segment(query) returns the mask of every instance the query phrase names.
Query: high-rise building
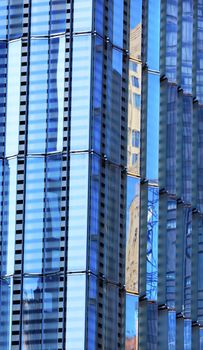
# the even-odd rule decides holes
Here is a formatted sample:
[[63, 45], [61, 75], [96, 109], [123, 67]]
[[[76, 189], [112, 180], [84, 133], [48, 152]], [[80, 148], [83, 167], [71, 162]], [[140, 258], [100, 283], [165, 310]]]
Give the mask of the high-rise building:
[[203, 144], [202, 140], [203, 112], [203, 0], [0, 0], [0, 239], [0, 350], [203, 350]]

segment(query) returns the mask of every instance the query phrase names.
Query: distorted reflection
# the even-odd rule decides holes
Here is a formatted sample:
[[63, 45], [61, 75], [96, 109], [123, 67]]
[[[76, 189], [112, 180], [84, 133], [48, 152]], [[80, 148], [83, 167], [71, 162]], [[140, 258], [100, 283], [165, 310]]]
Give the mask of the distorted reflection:
[[139, 297], [131, 294], [126, 294], [126, 323], [125, 346], [125, 350], [137, 350], [138, 348], [138, 309]]
[[157, 294], [158, 272], [158, 226], [159, 204], [159, 189], [155, 187], [148, 187], [148, 213], [147, 236], [147, 270], [146, 291], [146, 295], [149, 300], [157, 300]]
[[141, 60], [141, 53], [142, 41], [141, 43], [142, 37], [142, 0], [131, 0], [130, 3], [130, 58]]
[[128, 175], [127, 180], [127, 209], [126, 232], [127, 235], [126, 240], [126, 290], [131, 291], [138, 292], [138, 287], [139, 265], [139, 225], [140, 203], [140, 183], [139, 179], [134, 178]]

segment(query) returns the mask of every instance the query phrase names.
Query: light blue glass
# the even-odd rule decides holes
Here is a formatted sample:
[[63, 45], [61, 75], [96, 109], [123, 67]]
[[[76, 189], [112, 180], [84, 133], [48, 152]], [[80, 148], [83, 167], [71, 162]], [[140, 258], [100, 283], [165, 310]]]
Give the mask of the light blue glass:
[[128, 350], [129, 348], [129, 343], [131, 347], [130, 349], [137, 349], [138, 343], [138, 313], [139, 297], [135, 295], [131, 294], [126, 294], [126, 311], [125, 340], [125, 349]]
[[149, 0], [148, 3], [148, 27], [147, 48], [147, 62], [149, 69], [159, 71], [159, 67], [160, 47], [160, 0]]
[[41, 153], [57, 151], [62, 151], [63, 141], [63, 126], [64, 104], [64, 85], [65, 63], [65, 36], [49, 39], [35, 39], [31, 40], [30, 76], [29, 101], [28, 139], [28, 153]]
[[125, 276], [126, 280], [125, 282], [127, 290], [131, 291], [138, 292], [139, 263], [139, 227], [140, 221], [139, 223], [140, 205], [140, 181], [138, 178], [127, 176], [127, 194], [126, 207], [127, 211], [126, 216], [126, 271]]
[[90, 118], [90, 99], [91, 77], [91, 54], [92, 40], [90, 35], [83, 36], [75, 36], [73, 39], [73, 56], [72, 79], [72, 86], [71, 109], [71, 150], [86, 150], [89, 148]]
[[43, 157], [37, 158], [27, 158], [26, 177], [26, 187], [25, 210], [25, 222], [24, 245], [24, 271], [28, 273], [42, 273], [43, 267], [43, 241], [44, 235], [43, 231], [44, 227], [44, 198], [45, 176], [45, 162]]
[[168, 314], [168, 350], [176, 350], [176, 312], [174, 311], [169, 311]]
[[7, 96], [6, 119], [6, 145], [5, 154], [6, 156], [17, 155], [18, 153], [19, 126], [20, 97], [21, 65], [21, 40], [17, 40], [9, 43], [8, 50], [8, 60], [7, 77], [8, 75], [7, 82]]
[[191, 320], [189, 319], [184, 319], [184, 350], [191, 350], [191, 343], [192, 337]]
[[123, 23], [124, 5], [124, 1], [122, 0], [113, 0], [113, 6], [112, 4], [113, 10], [113, 44], [122, 48], [123, 46]]
[[78, 274], [76, 275], [72, 274], [68, 275], [67, 282], [67, 303], [66, 308], [67, 312], [66, 317], [66, 349], [70, 349], [75, 350], [84, 349], [85, 341], [85, 331], [86, 309], [86, 274]]
[[7, 160], [6, 158], [4, 161], [4, 191], [3, 196], [4, 196], [3, 219], [3, 226], [2, 231], [3, 229], [2, 246], [2, 259], [3, 257], [2, 265], [2, 269], [1, 273], [4, 275], [14, 274], [14, 267], [15, 245], [15, 240], [16, 218], [16, 208], [17, 174], [17, 158]]
[[68, 271], [82, 271], [86, 270], [87, 264], [87, 257], [88, 213], [88, 191], [89, 163], [89, 159], [88, 154], [84, 153], [79, 154], [71, 154], [70, 161], [70, 171], [69, 194], [69, 215], [68, 238]]
[[74, 13], [73, 24], [73, 31], [76, 32], [84, 32], [91, 31], [92, 29], [92, 19], [93, 1], [91, 0], [85, 0], [87, 1], [81, 0], [75, 0], [74, 3], [74, 8], [73, 15]]
[[66, 0], [32, 0], [31, 17], [31, 36], [43, 36], [51, 34], [64, 33], [66, 29]]
[[7, 23], [7, 18], [8, 12], [7, 8], [8, 4], [8, 0], [1, 0], [0, 7], [0, 39], [6, 39], [7, 33], [7, 27], [6, 29]]
[[56, 271], [60, 269], [60, 248], [61, 226], [61, 169], [61, 156], [59, 155], [57, 156], [51, 156], [47, 157], [46, 164], [46, 187], [45, 210], [45, 226], [44, 249], [44, 268], [45, 272], [51, 272]]
[[94, 23], [94, 27], [98, 33], [102, 36], [104, 36], [104, 3], [99, 0], [95, 0], [95, 8]]
[[0, 312], [0, 330], [1, 328], [0, 337], [0, 349], [5, 349], [10, 350], [12, 349], [11, 345], [12, 321], [12, 303], [13, 283], [13, 279], [11, 278], [8, 278], [4, 279], [0, 279], [0, 299], [1, 303]]
[[147, 178], [150, 182], [157, 183], [158, 179], [158, 167], [159, 145], [159, 119], [160, 97], [160, 79], [159, 75], [148, 73], [148, 86], [147, 109], [147, 157], [146, 172]]
[[5, 126], [6, 106], [6, 93], [7, 73], [7, 57], [8, 51], [6, 42], [0, 42], [0, 63], [1, 61], [0, 68], [0, 155], [2, 158], [4, 151], [5, 131]]
[[147, 266], [146, 289], [146, 293], [148, 300], [152, 300], [157, 301], [158, 272], [158, 242], [159, 208], [159, 188], [150, 186], [148, 189], [148, 207], [147, 230]]
[[[23, 5], [24, 1], [22, 0], [7, 0], [7, 1], [9, 5], [9, 15], [8, 22], [9, 26], [8, 27], [8, 34], [10, 39], [15, 39], [21, 37], [23, 33]], [[1, 33], [1, 29], [0, 31]]]
[[199, 332], [200, 336], [200, 350], [203, 350], [203, 328], [200, 328]]

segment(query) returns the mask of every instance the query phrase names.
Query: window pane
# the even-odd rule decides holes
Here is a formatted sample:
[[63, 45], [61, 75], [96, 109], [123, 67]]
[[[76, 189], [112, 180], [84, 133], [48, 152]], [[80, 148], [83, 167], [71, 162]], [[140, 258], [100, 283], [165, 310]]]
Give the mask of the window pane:
[[73, 31], [76, 32], [80, 32], [91, 31], [92, 29], [92, 9], [93, 7], [92, 0], [85, 0], [87, 1], [81, 0], [75, 0], [74, 3], [74, 8]]
[[126, 295], [126, 332], [125, 337], [126, 335], [125, 344], [125, 349], [127, 350], [134, 349], [132, 350], [137, 350], [138, 348], [138, 308], [139, 300], [138, 296], [127, 294]]

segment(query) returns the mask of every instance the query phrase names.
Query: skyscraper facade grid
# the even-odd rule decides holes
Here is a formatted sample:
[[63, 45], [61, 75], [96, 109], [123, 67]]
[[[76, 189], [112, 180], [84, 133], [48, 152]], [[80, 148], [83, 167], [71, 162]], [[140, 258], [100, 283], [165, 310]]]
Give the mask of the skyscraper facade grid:
[[203, 64], [202, 28], [203, 18], [203, 0], [0, 0], [0, 223], [0, 349], [25, 350], [147, 350], [203, 350], [203, 272], [202, 248], [203, 220], [202, 172]]

